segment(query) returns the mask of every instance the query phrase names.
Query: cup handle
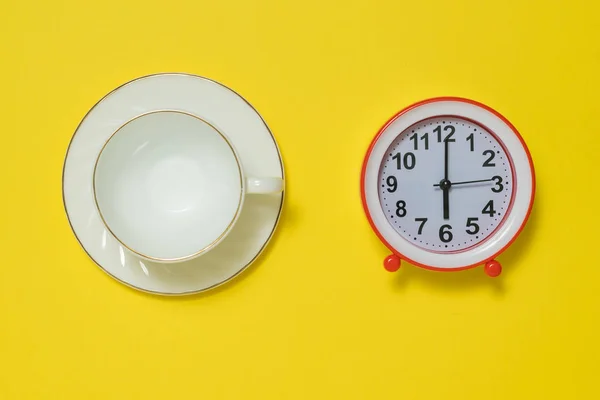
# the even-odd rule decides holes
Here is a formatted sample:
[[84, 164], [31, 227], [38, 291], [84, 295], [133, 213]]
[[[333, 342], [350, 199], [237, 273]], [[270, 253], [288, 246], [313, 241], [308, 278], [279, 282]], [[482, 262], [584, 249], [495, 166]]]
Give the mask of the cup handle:
[[261, 194], [274, 194], [282, 192], [283, 188], [283, 178], [273, 177], [260, 178], [250, 177], [246, 179], [246, 193]]

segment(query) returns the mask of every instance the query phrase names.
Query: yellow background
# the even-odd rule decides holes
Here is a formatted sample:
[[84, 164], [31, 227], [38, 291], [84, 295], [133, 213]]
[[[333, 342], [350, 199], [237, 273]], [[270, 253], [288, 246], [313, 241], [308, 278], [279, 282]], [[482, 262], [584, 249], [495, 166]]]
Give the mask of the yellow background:
[[[598, 263], [600, 126], [600, 3], [593, 1], [456, 0], [452, 1], [160, 1], [3, 1], [0, 8], [0, 183], [3, 195], [0, 201], [0, 399], [92, 398], [427, 399], [599, 398], [600, 268]], [[280, 227], [264, 256], [238, 280], [206, 295], [174, 299], [142, 294], [118, 284], [99, 270], [79, 247], [67, 223], [61, 200], [61, 166], [70, 137], [87, 110], [109, 90], [137, 76], [164, 71], [183, 71], [211, 77], [237, 90], [259, 110], [276, 135], [284, 158], [288, 182], [287, 199]], [[440, 95], [465, 96], [491, 105], [515, 124], [528, 143], [536, 166], [538, 191], [530, 222], [516, 244], [500, 257], [505, 272], [498, 280], [488, 279], [481, 268], [459, 273], [434, 273], [406, 265], [397, 275], [384, 272], [381, 262], [389, 252], [379, 243], [364, 217], [359, 196], [359, 175], [363, 155], [377, 130], [393, 113], [417, 100]]]

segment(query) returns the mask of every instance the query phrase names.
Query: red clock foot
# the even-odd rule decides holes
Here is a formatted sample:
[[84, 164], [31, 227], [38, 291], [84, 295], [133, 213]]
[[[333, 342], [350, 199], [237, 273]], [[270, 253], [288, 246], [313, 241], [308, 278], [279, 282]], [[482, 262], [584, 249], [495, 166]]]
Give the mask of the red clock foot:
[[500, 275], [502, 271], [502, 267], [500, 263], [499, 262], [495, 260], [491, 260], [486, 263], [484, 267], [485, 272], [488, 276], [492, 277], [496, 277]]
[[399, 256], [395, 255], [389, 255], [391, 256], [386, 257], [383, 264], [385, 269], [390, 272], [394, 272], [398, 270], [400, 268], [401, 260]]

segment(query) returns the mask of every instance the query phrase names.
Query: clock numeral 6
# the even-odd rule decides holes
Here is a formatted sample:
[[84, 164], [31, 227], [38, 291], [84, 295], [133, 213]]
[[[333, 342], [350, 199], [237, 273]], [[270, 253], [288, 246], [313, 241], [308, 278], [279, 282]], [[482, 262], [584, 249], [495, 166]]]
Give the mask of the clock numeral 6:
[[415, 222], [420, 222], [420, 224], [418, 230], [418, 235], [421, 235], [423, 230], [423, 228], [428, 219], [429, 218], [415, 218]]
[[473, 228], [471, 229], [466, 229], [466, 233], [473, 235], [478, 233], [480, 229], [479, 225], [474, 222], [478, 221], [478, 219], [477, 217], [467, 218], [466, 227], [469, 228]]
[[396, 214], [398, 217], [402, 217], [406, 216], [407, 212], [406, 207], [406, 202], [402, 200], [400, 200], [396, 202]]
[[451, 231], [452, 227], [451, 225], [442, 225], [439, 230], [439, 237], [442, 242], [445, 243], [452, 241], [453, 237], [453, 235]]
[[416, 163], [416, 158], [414, 154], [414, 153], [409, 152], [405, 153], [403, 158], [400, 152], [398, 152], [391, 158], [395, 160], [396, 160], [397, 168], [398, 170], [402, 170], [403, 165], [406, 170], [411, 170], [415, 167]]

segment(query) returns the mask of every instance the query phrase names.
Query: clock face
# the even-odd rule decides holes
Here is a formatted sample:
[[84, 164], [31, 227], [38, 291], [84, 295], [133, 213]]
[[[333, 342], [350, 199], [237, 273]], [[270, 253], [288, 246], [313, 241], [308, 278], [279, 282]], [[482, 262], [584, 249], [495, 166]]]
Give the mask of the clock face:
[[470, 120], [452, 116], [440, 116], [423, 120], [400, 132], [388, 148], [379, 167], [378, 180], [379, 203], [387, 221], [399, 235], [416, 246], [429, 251], [443, 253], [460, 252], [482, 243], [499, 228], [510, 211], [516, 184], [512, 161], [504, 146], [492, 132]]

